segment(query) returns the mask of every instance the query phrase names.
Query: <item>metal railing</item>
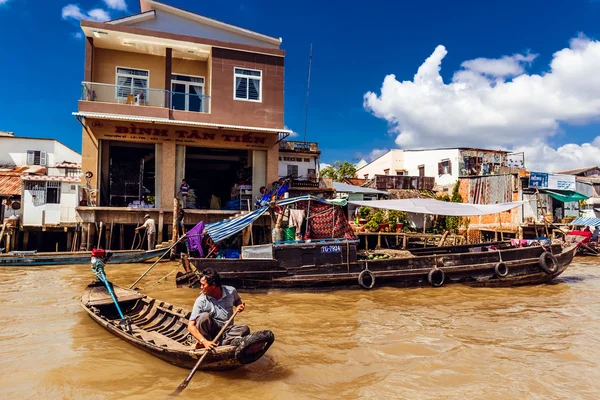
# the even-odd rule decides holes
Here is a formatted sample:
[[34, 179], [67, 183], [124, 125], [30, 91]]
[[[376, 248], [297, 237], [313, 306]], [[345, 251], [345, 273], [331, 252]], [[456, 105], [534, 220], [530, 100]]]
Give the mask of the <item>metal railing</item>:
[[138, 106], [167, 107], [170, 105], [170, 109], [185, 111], [207, 113], [209, 110], [210, 96], [178, 92], [174, 92], [162, 89], [144, 88], [133, 88], [129, 86], [90, 82], [82, 82], [81, 87], [80, 100], [120, 104], [125, 104]]

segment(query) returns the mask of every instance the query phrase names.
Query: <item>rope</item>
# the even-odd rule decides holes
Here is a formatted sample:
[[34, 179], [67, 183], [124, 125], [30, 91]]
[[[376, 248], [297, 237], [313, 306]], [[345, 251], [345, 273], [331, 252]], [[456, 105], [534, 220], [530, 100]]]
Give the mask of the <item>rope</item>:
[[148, 288], [152, 287], [160, 283], [161, 283], [161, 281], [165, 279], [171, 275], [178, 270], [181, 265], [180, 263], [178, 266], [166, 275], [159, 279], [159, 280], [148, 286]]

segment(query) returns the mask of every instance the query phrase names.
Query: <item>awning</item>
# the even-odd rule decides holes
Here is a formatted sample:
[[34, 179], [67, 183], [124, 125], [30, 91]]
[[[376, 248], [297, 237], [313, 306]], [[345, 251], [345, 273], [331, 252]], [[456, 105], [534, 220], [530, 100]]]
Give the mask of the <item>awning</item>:
[[[244, 214], [236, 218], [213, 223], [206, 225], [206, 232], [212, 239], [216, 243], [221, 241], [241, 231], [252, 223], [265, 213], [268, 209], [270, 205], [264, 205], [264, 206], [247, 214]], [[301, 201], [316, 201], [337, 206], [342, 205], [338, 200], [327, 200], [319, 197], [308, 195], [279, 200], [278, 200], [275, 205], [283, 206], [292, 204]]]
[[447, 202], [431, 199], [400, 199], [398, 200], [383, 200], [361, 201], [349, 201], [349, 203], [368, 207], [417, 213], [437, 215], [454, 216], [474, 216], [490, 214], [495, 214], [513, 209], [525, 203], [525, 201], [520, 201], [489, 205]]
[[596, 226], [600, 226], [600, 218], [590, 218], [580, 217], [569, 223], [569, 225], [579, 225]]
[[269, 206], [266, 205], [252, 212], [230, 220], [226, 220], [206, 225], [206, 230], [208, 234], [216, 244], [217, 243], [241, 231], [261, 216], [268, 210]]
[[564, 202], [577, 202], [581, 200], [585, 200], [589, 198], [590, 197], [577, 192], [567, 191], [563, 193], [559, 193], [548, 190], [544, 191], [553, 198], [559, 201]]

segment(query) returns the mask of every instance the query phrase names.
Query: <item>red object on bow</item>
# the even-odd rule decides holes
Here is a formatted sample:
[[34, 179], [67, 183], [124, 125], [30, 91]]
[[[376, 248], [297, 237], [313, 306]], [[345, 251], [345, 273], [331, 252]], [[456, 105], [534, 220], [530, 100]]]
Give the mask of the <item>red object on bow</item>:
[[105, 256], [105, 250], [103, 249], [98, 249], [94, 248], [91, 253], [93, 257], [98, 257], [100, 258]]

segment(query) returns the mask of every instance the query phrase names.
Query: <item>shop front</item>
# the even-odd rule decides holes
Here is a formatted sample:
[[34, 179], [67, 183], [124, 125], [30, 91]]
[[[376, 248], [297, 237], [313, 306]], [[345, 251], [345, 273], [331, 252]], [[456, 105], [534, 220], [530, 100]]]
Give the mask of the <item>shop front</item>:
[[[90, 192], [95, 192], [96, 205], [102, 207], [153, 208], [170, 208], [184, 178], [190, 187], [186, 208], [203, 210], [241, 209], [240, 197], [254, 198], [260, 195], [260, 188], [277, 179], [278, 157], [277, 134], [271, 132], [249, 131], [163, 124], [134, 123], [108, 120], [88, 120], [86, 125], [90, 136], [94, 139], [84, 145], [83, 167], [92, 177], [89, 181]], [[245, 200], [244, 209], [249, 204]]]

